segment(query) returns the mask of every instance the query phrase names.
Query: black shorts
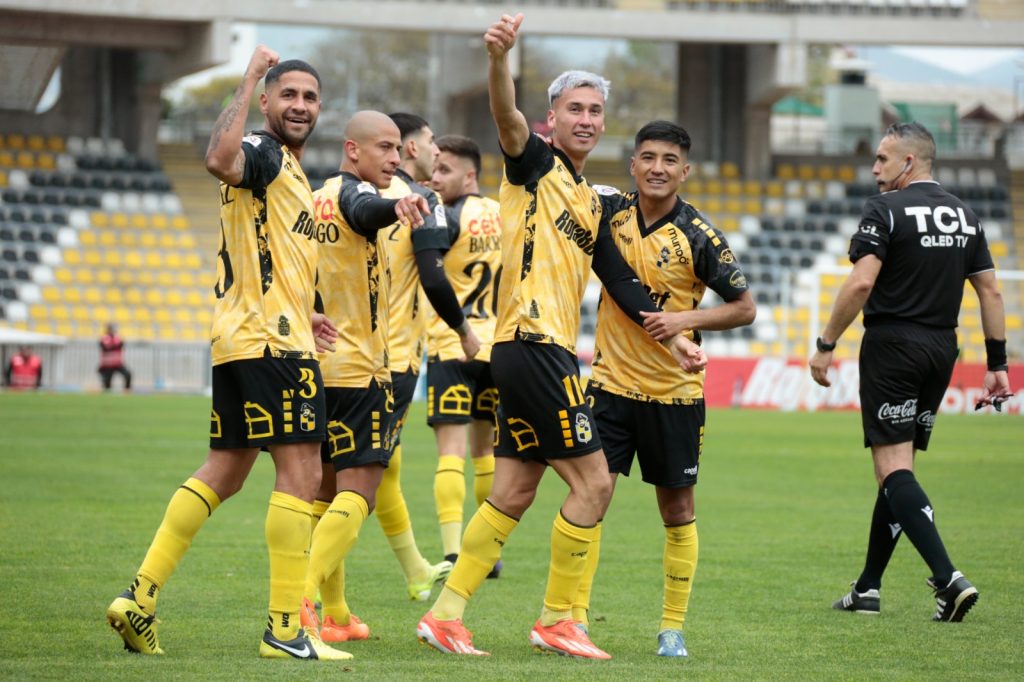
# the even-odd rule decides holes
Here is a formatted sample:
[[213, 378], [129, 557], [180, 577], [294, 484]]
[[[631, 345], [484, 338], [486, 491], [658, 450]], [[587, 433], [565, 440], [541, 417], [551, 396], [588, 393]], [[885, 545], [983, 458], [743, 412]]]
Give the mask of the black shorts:
[[397, 447], [400, 443], [401, 431], [406, 419], [408, 410], [414, 396], [419, 376], [411, 370], [400, 373], [392, 373], [392, 381], [394, 400], [394, 408], [391, 423], [389, 439], [391, 448]]
[[265, 358], [238, 360], [213, 366], [212, 374], [212, 401], [210, 443], [211, 449], [263, 448], [270, 445], [322, 441], [325, 435], [326, 409], [324, 388], [318, 361], [313, 359]]
[[536, 461], [583, 456], [601, 449], [601, 439], [594, 425], [594, 419], [579, 381], [578, 360], [569, 351], [556, 345], [527, 342], [517, 340], [494, 345], [491, 358], [491, 372], [500, 397], [496, 420], [497, 432], [495, 455]]
[[484, 420], [493, 422], [498, 400], [498, 393], [491, 376], [490, 363], [477, 360], [466, 362], [458, 360], [431, 360], [427, 366], [427, 425], [444, 424], [466, 424], [473, 420]]
[[696, 485], [703, 440], [705, 420], [705, 405], [703, 400], [696, 400], [693, 404], [672, 405], [636, 400], [614, 394], [589, 385], [587, 391], [611, 473], [629, 475], [635, 453], [639, 463], [642, 477], [646, 483], [667, 488], [680, 488]]
[[392, 386], [372, 379], [366, 388], [330, 387], [326, 388], [328, 419], [326, 426], [327, 435], [321, 447], [321, 462], [333, 464], [335, 471], [368, 464], [380, 463], [386, 466], [391, 454], [389, 439], [393, 412]]
[[861, 411], [865, 446], [894, 444], [912, 441], [915, 449], [926, 451], [937, 412], [949, 383], [958, 353], [955, 332], [951, 330], [935, 330], [918, 327], [885, 326], [867, 328], [863, 338], [859, 359]]

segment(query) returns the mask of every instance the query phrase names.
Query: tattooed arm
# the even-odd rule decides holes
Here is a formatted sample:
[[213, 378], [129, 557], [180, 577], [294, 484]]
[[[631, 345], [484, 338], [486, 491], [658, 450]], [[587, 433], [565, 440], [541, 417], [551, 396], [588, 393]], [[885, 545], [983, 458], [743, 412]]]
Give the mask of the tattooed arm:
[[236, 90], [233, 100], [221, 114], [215, 124], [205, 158], [207, 170], [220, 180], [229, 185], [236, 186], [242, 181], [245, 159], [241, 146], [250, 102], [257, 85], [271, 67], [275, 66], [280, 60], [279, 55], [267, 47], [260, 45], [255, 50], [241, 82]]

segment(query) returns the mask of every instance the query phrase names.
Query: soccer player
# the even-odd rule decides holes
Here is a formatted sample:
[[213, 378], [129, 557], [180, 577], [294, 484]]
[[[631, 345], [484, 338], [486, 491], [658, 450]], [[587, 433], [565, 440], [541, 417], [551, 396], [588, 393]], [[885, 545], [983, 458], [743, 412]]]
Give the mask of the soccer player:
[[935, 523], [935, 510], [912, 471], [917, 450], [926, 451], [937, 413], [958, 356], [956, 333], [965, 280], [969, 280], [978, 297], [987, 354], [986, 390], [976, 406], [999, 405], [1011, 395], [1007, 371], [1004, 307], [984, 232], [973, 210], [934, 182], [931, 173], [936, 151], [934, 139], [925, 127], [916, 122], [891, 125], [877, 147], [873, 173], [881, 193], [867, 200], [848, 252], [854, 269], [842, 286], [809, 363], [813, 379], [823, 387], [831, 385], [827, 373], [836, 343], [863, 308], [865, 329], [859, 359], [861, 413], [865, 447], [870, 447], [878, 490], [871, 521], [864, 569], [850, 591], [833, 604], [834, 609], [867, 614], [879, 614], [881, 579], [901, 534], [906, 534], [933, 574], [926, 580], [933, 589], [937, 607], [933, 620], [959, 623], [978, 599], [978, 591], [951, 562]]
[[[388, 440], [393, 399], [388, 361], [388, 295], [390, 275], [387, 250], [380, 232], [398, 219], [414, 228], [423, 224], [422, 214], [428, 213], [427, 201], [417, 193], [390, 200], [379, 197], [378, 190], [389, 186], [399, 163], [400, 133], [388, 116], [375, 110], [355, 113], [345, 130], [344, 155], [340, 169], [314, 196], [316, 211], [311, 229], [321, 244], [318, 268], [317, 297], [326, 315], [339, 321], [337, 351], [322, 363], [327, 402], [326, 425], [327, 437], [321, 449], [321, 458], [327, 465], [313, 511], [315, 522], [302, 614], [302, 625], [319, 632], [322, 641], [337, 642], [367, 639], [369, 628], [350, 612], [344, 593], [344, 560], [355, 544], [361, 526], [376, 504], [376, 494], [391, 455]], [[313, 603], [319, 590], [323, 599], [323, 622], [318, 619]], [[427, 581], [433, 568], [423, 560], [417, 580]]]
[[[468, 601], [500, 557], [502, 547], [533, 500], [539, 483], [548, 465], [569, 485], [569, 493], [553, 524], [548, 582], [542, 612], [530, 633], [530, 642], [538, 649], [584, 658], [609, 659], [572, 620], [572, 607], [598, 521], [611, 491], [611, 480], [579, 379], [575, 348], [581, 300], [591, 263], [614, 298], [640, 324], [639, 310], [658, 311], [616, 249], [607, 232], [597, 233], [602, 208], [597, 193], [579, 173], [602, 133], [608, 82], [595, 74], [575, 70], [561, 74], [549, 88], [552, 146], [531, 132], [523, 114], [516, 108], [514, 86], [507, 59], [523, 17], [504, 16], [484, 34], [489, 57], [488, 82], [491, 108], [505, 157], [505, 176], [500, 189], [503, 272], [490, 368], [500, 395], [495, 476], [491, 492], [466, 527], [458, 561], [435, 604], [417, 625], [418, 638], [445, 653], [482, 656], [461, 620]], [[685, 368], [696, 369], [704, 364], [703, 351], [680, 335], [668, 342]]]
[[377, 494], [377, 515], [383, 531], [405, 574], [409, 598], [420, 601], [428, 599], [434, 584], [448, 576], [452, 563], [445, 561], [433, 565], [428, 576], [423, 578], [423, 566], [430, 566], [417, 547], [407, 507], [400, 485], [402, 451], [400, 437], [418, 380], [423, 351], [424, 320], [419, 293], [421, 284], [429, 302], [444, 322], [457, 333], [465, 358], [472, 359], [479, 350], [479, 341], [465, 317], [443, 269], [442, 254], [449, 245], [444, 212], [434, 192], [419, 184], [414, 178], [428, 178], [436, 149], [433, 145], [433, 134], [422, 118], [412, 114], [394, 113], [389, 116], [398, 127], [402, 142], [402, 165], [397, 169], [389, 187], [381, 193], [386, 198], [400, 198], [415, 192], [427, 201], [433, 220], [413, 232], [408, 224], [396, 223], [386, 229], [382, 238], [388, 251], [391, 274], [391, 284], [388, 299], [389, 329], [388, 348], [394, 398], [394, 411], [389, 438], [393, 453]]
[[[307, 139], [314, 129], [320, 107], [320, 78], [310, 64], [297, 60], [280, 61], [278, 53], [259, 45], [253, 55], [233, 99], [216, 122], [206, 156], [207, 169], [221, 181], [221, 243], [211, 348], [213, 367], [210, 448], [207, 460], [174, 494], [133, 584], [108, 606], [106, 619], [123, 639], [126, 650], [160, 655], [156, 616], [158, 595], [207, 518], [243, 485], [262, 447], [269, 449], [277, 474], [265, 522], [270, 572], [269, 619], [258, 651], [263, 658], [344, 659], [352, 656], [325, 646], [314, 633], [301, 628], [299, 613], [308, 561], [313, 500], [320, 481], [319, 448], [325, 434], [324, 390], [317, 355], [317, 347], [330, 347], [336, 337], [333, 325], [313, 312], [317, 245], [310, 230], [301, 229], [312, 220], [314, 198], [299, 162]], [[265, 128], [244, 136], [245, 115], [255, 88], [265, 75], [265, 89], [259, 100]]]
[[[663, 611], [658, 636], [658, 655], [682, 657], [688, 656], [682, 631], [698, 557], [698, 541], [694, 507], [694, 493], [705, 430], [704, 373], [678, 373], [672, 356], [656, 340], [682, 332], [698, 338], [701, 330], [724, 330], [752, 323], [757, 309], [739, 265], [723, 234], [713, 227], [700, 212], [677, 195], [689, 172], [690, 135], [680, 126], [665, 121], [653, 121], [638, 130], [629, 171], [636, 181], [637, 192], [605, 197], [605, 212], [616, 246], [664, 312], [644, 316], [647, 333], [635, 326], [613, 301], [602, 295], [598, 310], [593, 374], [587, 389], [614, 487], [618, 474], [629, 475], [635, 454], [644, 480], [655, 487], [657, 503], [665, 526]], [[573, 612], [573, 618], [587, 628], [590, 591], [597, 566], [601, 525], [599, 524]], [[707, 288], [717, 292], [725, 304], [697, 310]]]
[[104, 391], [111, 389], [114, 374], [120, 374], [123, 378], [125, 390], [130, 390], [132, 375], [124, 363], [124, 340], [117, 332], [116, 326], [112, 323], [107, 325], [104, 335], [99, 339], [100, 353], [100, 363], [98, 369]]
[[[451, 246], [444, 255], [444, 269], [466, 316], [481, 342], [481, 350], [473, 361], [463, 362], [457, 335], [435, 315], [428, 320], [427, 349], [427, 422], [434, 430], [439, 456], [434, 482], [434, 493], [445, 559], [454, 562], [460, 549], [466, 490], [464, 472], [468, 433], [474, 473], [474, 491], [478, 507], [490, 492], [494, 469], [494, 419], [498, 396], [490, 372], [490, 354], [498, 305], [496, 294], [501, 275], [501, 225], [498, 202], [480, 196], [479, 181], [481, 158], [479, 147], [471, 138], [447, 134], [436, 141], [438, 152], [430, 184], [444, 202]], [[487, 577], [497, 579], [501, 569], [500, 559]]]
[[18, 353], [11, 357], [5, 370], [4, 377], [4, 383], [7, 387], [17, 390], [37, 389], [41, 387], [43, 367], [41, 358], [31, 350], [29, 346], [24, 345], [19, 347]]

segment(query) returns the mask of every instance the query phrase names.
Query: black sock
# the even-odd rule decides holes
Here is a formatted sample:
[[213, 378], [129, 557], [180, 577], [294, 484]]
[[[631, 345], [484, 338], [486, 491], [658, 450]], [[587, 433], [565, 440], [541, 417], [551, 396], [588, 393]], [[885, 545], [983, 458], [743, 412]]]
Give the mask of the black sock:
[[893, 514], [883, 489], [880, 488], [877, 495], [871, 522], [867, 552], [864, 568], [854, 587], [859, 594], [871, 589], [879, 589], [881, 585], [881, 579], [899, 539], [901, 528]]
[[949, 583], [954, 570], [934, 522], [934, 513], [927, 496], [910, 470], [897, 470], [889, 475], [882, 484], [893, 515], [900, 524], [904, 532], [932, 571], [932, 578], [937, 585], [944, 587]]

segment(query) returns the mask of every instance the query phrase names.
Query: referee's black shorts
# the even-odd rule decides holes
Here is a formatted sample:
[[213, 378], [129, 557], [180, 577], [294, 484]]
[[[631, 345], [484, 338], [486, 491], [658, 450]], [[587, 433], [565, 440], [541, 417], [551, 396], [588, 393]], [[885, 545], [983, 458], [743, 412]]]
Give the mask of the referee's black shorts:
[[497, 432], [495, 455], [533, 461], [579, 457], [601, 450], [601, 444], [592, 413], [580, 384], [578, 362], [575, 356], [567, 350], [557, 345], [516, 340], [493, 345], [491, 360], [491, 373], [500, 396], [496, 420]]
[[955, 331], [922, 327], [917, 325], [888, 325], [868, 328], [865, 332], [859, 358], [861, 412], [865, 447], [911, 442], [916, 450], [926, 450], [938, 410], [948, 386], [958, 353]]

